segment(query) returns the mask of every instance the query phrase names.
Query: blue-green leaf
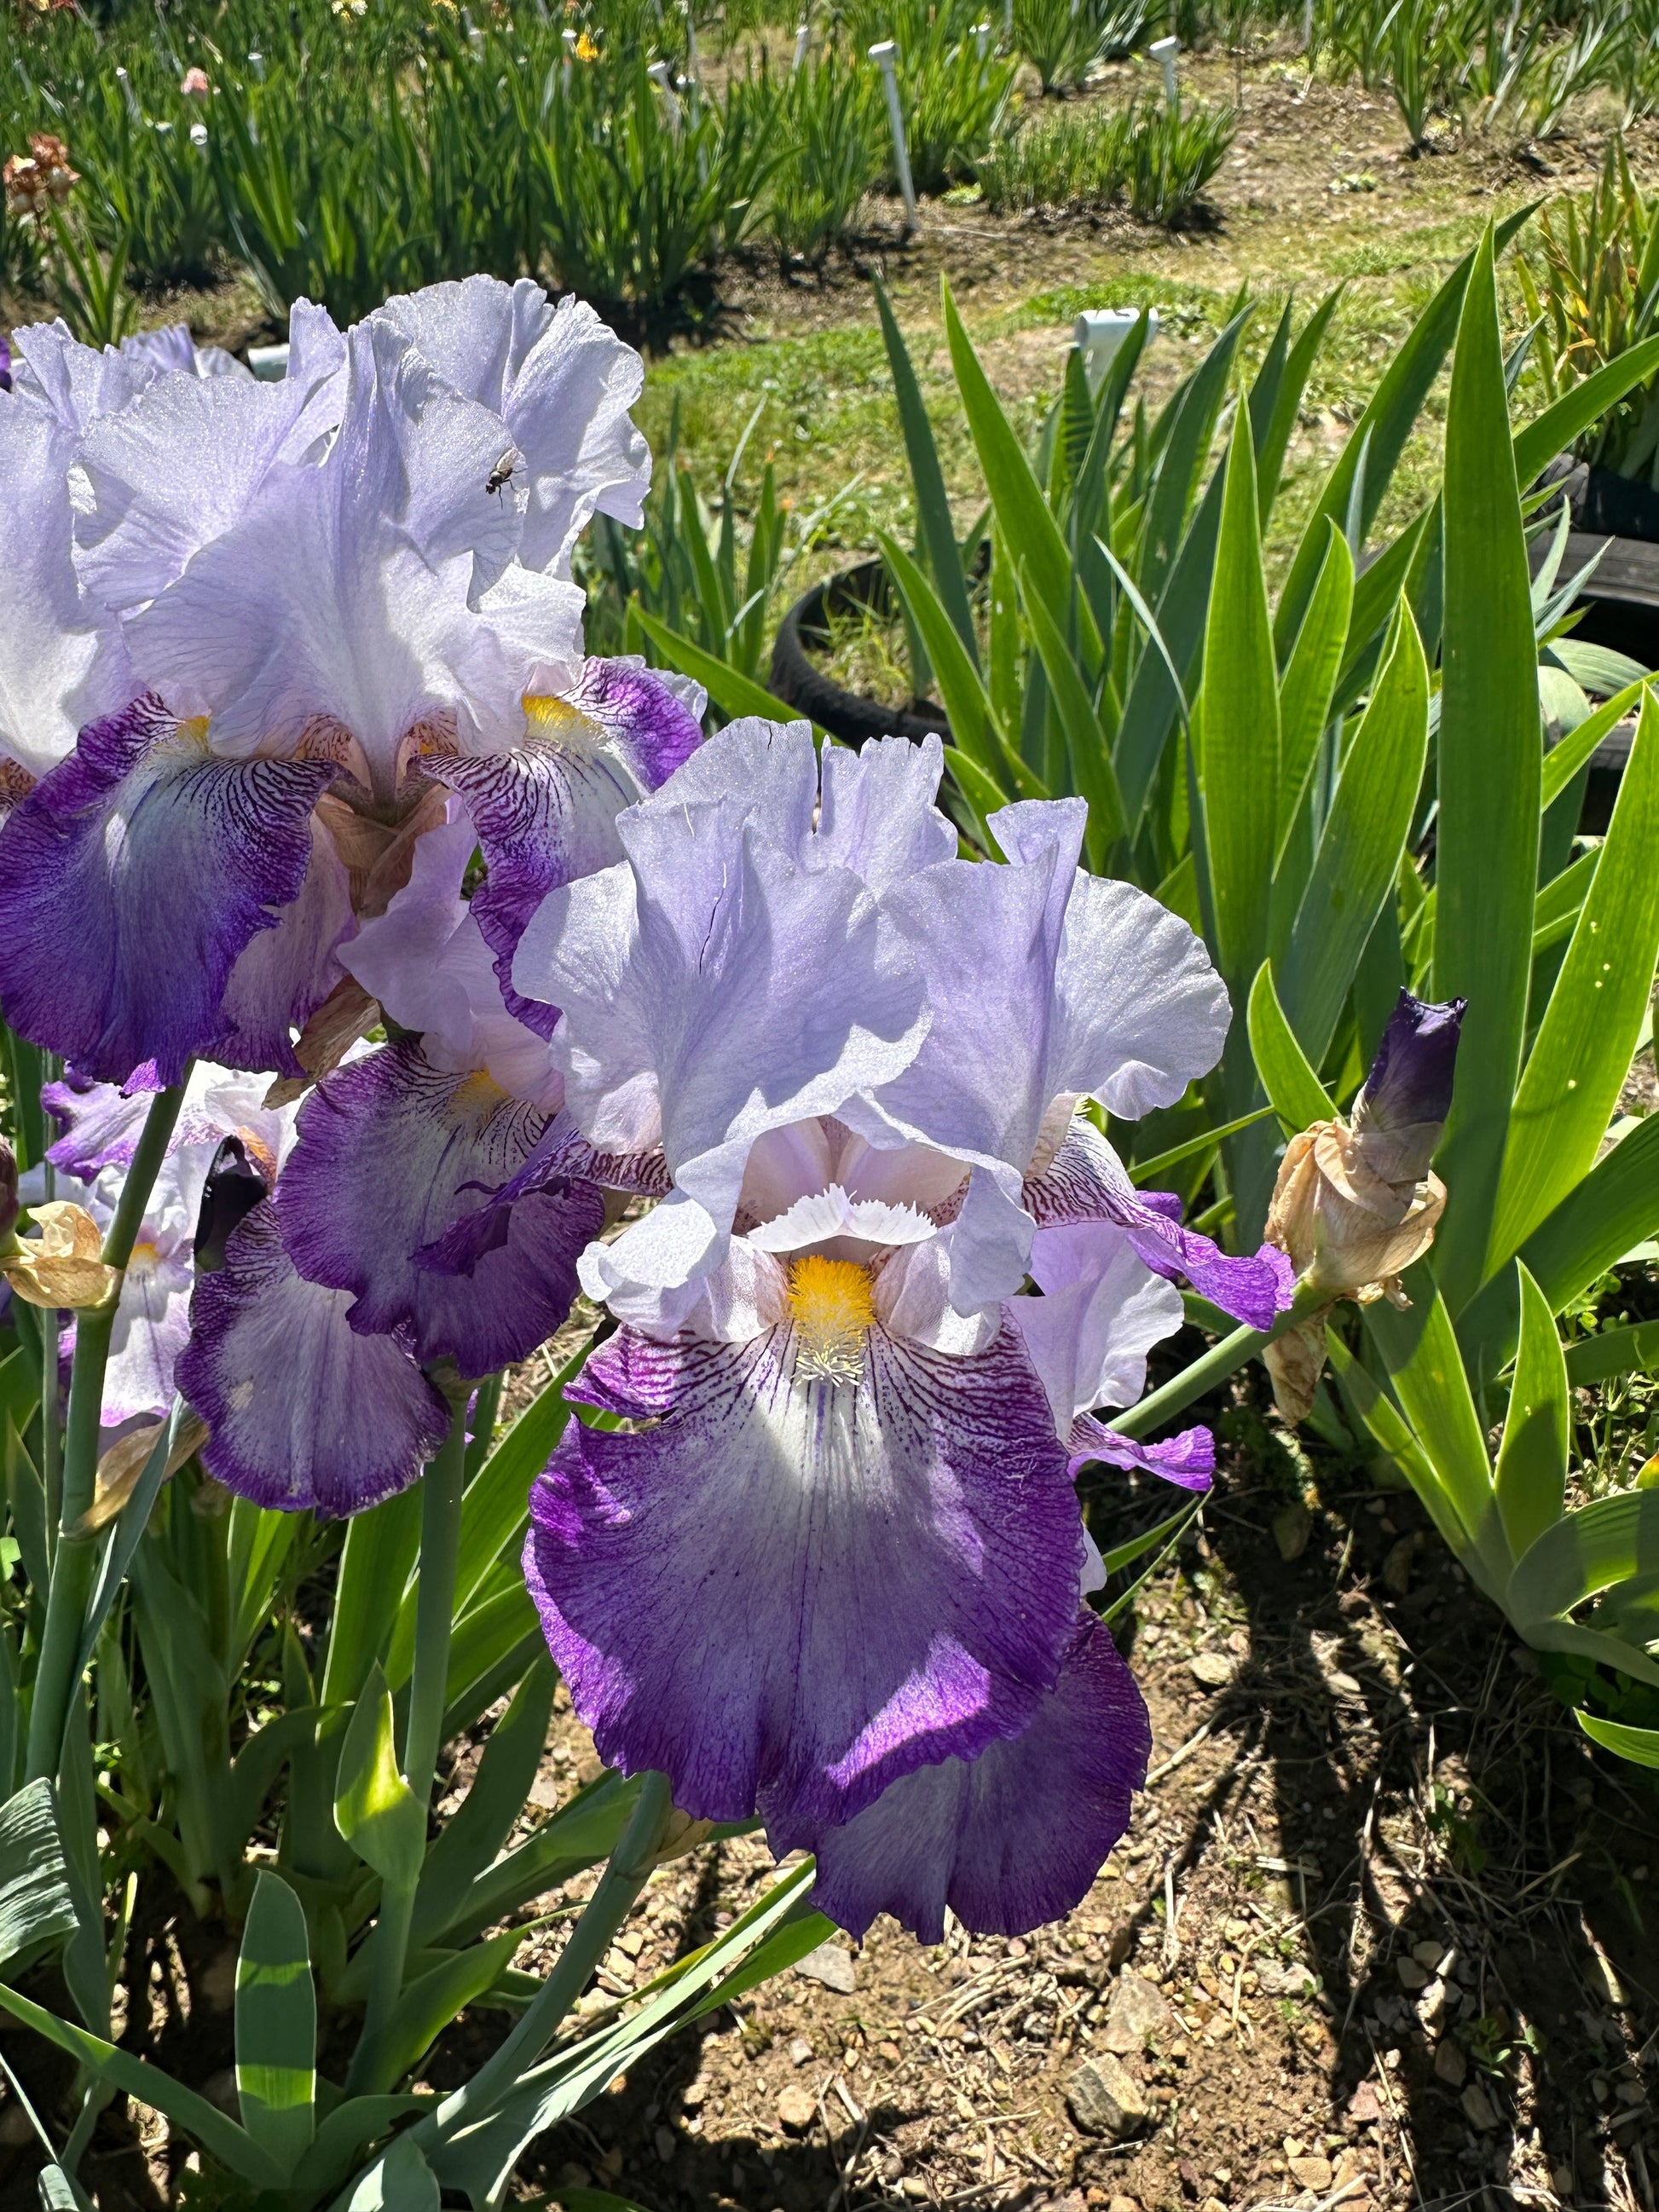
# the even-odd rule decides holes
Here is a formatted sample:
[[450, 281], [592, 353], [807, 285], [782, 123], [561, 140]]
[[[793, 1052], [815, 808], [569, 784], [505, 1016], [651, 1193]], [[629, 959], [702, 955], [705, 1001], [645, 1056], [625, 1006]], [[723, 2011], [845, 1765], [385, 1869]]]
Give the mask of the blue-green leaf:
[[1263, 962], [1252, 985], [1248, 1010], [1249, 1040], [1257, 1072], [1273, 1108], [1287, 1129], [1295, 1132], [1335, 1117], [1337, 1109], [1302, 1050], [1279, 1002], [1269, 963]]
[[341, 1748], [335, 1802], [336, 1825], [352, 1850], [384, 1880], [403, 1887], [414, 1885], [425, 1849], [427, 1813], [400, 1774], [396, 1759], [392, 1704], [378, 1662], [372, 1668], [355, 1705]]
[[1276, 979], [1284, 1010], [1314, 1066], [1323, 1060], [1377, 915], [1392, 889], [1411, 828], [1427, 751], [1429, 672], [1409, 608], [1399, 604], [1393, 638], [1363, 718], [1346, 755], [1314, 863]]
[[289, 2172], [310, 2144], [314, 2132], [316, 2006], [305, 1912], [293, 1890], [276, 1873], [259, 1869], [238, 1960], [235, 2008], [236, 2078], [242, 2121], [250, 2136]]
[[1218, 965], [1230, 984], [1240, 990], [1253, 978], [1267, 949], [1268, 906], [1276, 840], [1279, 745], [1278, 683], [1261, 556], [1253, 452], [1247, 415], [1242, 409], [1236, 419], [1228, 457], [1200, 696], [1199, 759]]

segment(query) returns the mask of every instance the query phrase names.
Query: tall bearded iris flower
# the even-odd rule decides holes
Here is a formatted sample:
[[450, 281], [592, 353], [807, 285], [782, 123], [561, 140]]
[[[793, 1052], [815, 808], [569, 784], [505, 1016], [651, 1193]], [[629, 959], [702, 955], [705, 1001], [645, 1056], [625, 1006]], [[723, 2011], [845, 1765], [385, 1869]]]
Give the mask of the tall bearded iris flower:
[[[415, 842], [460, 797], [490, 872], [475, 910], [503, 977], [526, 910], [552, 884], [613, 857], [616, 809], [660, 781], [697, 742], [701, 698], [631, 665], [583, 659], [580, 593], [566, 575], [570, 538], [596, 505], [636, 512], [645, 459], [627, 415], [635, 360], [584, 310], [550, 308], [537, 288], [476, 282], [392, 304], [343, 337], [318, 310], [299, 313], [284, 383], [160, 373], [122, 407], [87, 423], [73, 448], [75, 565], [88, 621], [114, 620], [131, 672], [129, 692], [15, 808], [0, 847], [0, 985], [12, 1024], [99, 1080], [172, 1084], [193, 1054], [295, 1080], [322, 1071], [375, 1017], [341, 957], [363, 920], [382, 913], [409, 876]], [[447, 382], [418, 339], [444, 361], [494, 362], [487, 404]]]
[[[945, 1900], [986, 1927], [1048, 1917], [1079, 1895], [1121, 1826], [1146, 1756], [1144, 1715], [1106, 1637], [1079, 1607], [1087, 1551], [1072, 1475], [1076, 1455], [1110, 1455], [1201, 1486], [1212, 1455], [1201, 1431], [1144, 1451], [1079, 1418], [1139, 1393], [1147, 1348], [1181, 1324], [1177, 1267], [1255, 1312], [1285, 1303], [1281, 1261], [1228, 1261], [1137, 1194], [1097, 1133], [1079, 1141], [1071, 1118], [1087, 1095], [1128, 1115], [1175, 1100], [1219, 1054], [1226, 1000], [1192, 933], [1139, 891], [1077, 874], [1078, 808], [1012, 808], [994, 823], [1009, 866], [958, 863], [953, 831], [933, 805], [942, 760], [937, 742], [824, 751], [821, 787], [809, 732], [749, 722], [712, 739], [660, 792], [617, 818], [623, 861], [550, 894], [523, 934], [516, 988], [564, 1009], [552, 1040], [568, 1111], [596, 1154], [660, 1160], [670, 1193], [649, 1215], [583, 1255], [582, 1282], [623, 1322], [571, 1394], [640, 1426], [626, 1431], [571, 1425], [535, 1491], [526, 1568], [552, 1650], [609, 1763], [665, 1771], [685, 1811], [716, 1820], [763, 1813], [775, 1848], [817, 1850], [830, 1908], [860, 1927], [884, 1905], [934, 1934]], [[908, 1824], [951, 1836], [918, 1874], [895, 1844]], [[1076, 1792], [1048, 1750], [1090, 1735], [1096, 1750]]]
[[[421, 1370], [407, 1332], [364, 1337], [348, 1325], [349, 1297], [301, 1278], [284, 1250], [270, 1194], [294, 1147], [295, 1109], [266, 1107], [262, 1080], [204, 1062], [195, 1066], [121, 1286], [104, 1394], [106, 1441], [131, 1421], [161, 1416], [180, 1391], [209, 1425], [201, 1455], [210, 1474], [258, 1504], [332, 1513], [356, 1511], [412, 1481], [447, 1426], [447, 1407]], [[46, 1156], [59, 1174], [86, 1184], [88, 1210], [106, 1226], [137, 1147], [148, 1100], [107, 1085], [48, 1085], [42, 1097], [64, 1129]]]

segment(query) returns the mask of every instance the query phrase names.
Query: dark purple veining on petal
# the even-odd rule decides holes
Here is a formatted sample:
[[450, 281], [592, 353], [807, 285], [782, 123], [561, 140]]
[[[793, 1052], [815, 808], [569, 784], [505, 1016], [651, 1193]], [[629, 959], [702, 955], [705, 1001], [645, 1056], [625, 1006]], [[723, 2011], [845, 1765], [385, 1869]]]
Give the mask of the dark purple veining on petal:
[[303, 1274], [353, 1296], [351, 1327], [370, 1334], [410, 1328], [421, 1359], [453, 1357], [465, 1375], [479, 1376], [526, 1357], [563, 1322], [576, 1293], [576, 1259], [604, 1223], [604, 1200], [595, 1186], [564, 1176], [553, 1187], [532, 1190], [491, 1220], [467, 1271], [447, 1273], [420, 1258], [489, 1202], [531, 1155], [550, 1117], [502, 1091], [482, 1073], [436, 1069], [413, 1041], [399, 1042], [346, 1065], [331, 1074], [304, 1104], [297, 1143], [283, 1171], [277, 1199], [289, 1248]]
[[336, 770], [331, 763], [284, 760], [221, 761], [178, 724], [153, 696], [82, 731], [76, 750], [31, 789], [0, 828], [0, 1000], [13, 1028], [69, 1060], [81, 1075], [121, 1083], [146, 1068], [163, 1084], [177, 1082], [188, 1059], [210, 1046], [222, 1029], [225, 988], [240, 953], [300, 894], [311, 851], [310, 811]]
[[1145, 1783], [1152, 1732], [1144, 1702], [1109, 1632], [1085, 1609], [1080, 1614], [1055, 1687], [1041, 1699], [1024, 1732], [993, 1744], [972, 1762], [955, 1759], [923, 1768], [895, 1782], [875, 1804], [842, 1826], [791, 1836], [817, 1856], [812, 1904], [855, 1936], [862, 1936], [878, 1913], [888, 1911], [926, 1944], [943, 1941], [946, 1905], [973, 1932], [1016, 1936], [1061, 1916], [1079, 1904], [1129, 1820], [1133, 1795]]
[[844, 1820], [902, 1772], [951, 1755], [970, 1755], [1025, 1724], [1069, 1644], [1083, 1553], [1080, 1516], [1046, 1398], [1013, 1331], [1006, 1327], [983, 1353], [952, 1358], [870, 1330], [862, 1382], [811, 1383], [798, 1374], [793, 1330], [781, 1327], [741, 1346], [685, 1337], [661, 1345], [624, 1328], [589, 1363], [578, 1389], [585, 1400], [656, 1424], [645, 1432], [599, 1431], [573, 1420], [534, 1490], [526, 1568], [550, 1648], [607, 1764], [669, 1773], [678, 1805], [702, 1818], [745, 1818], [764, 1790], [774, 1833], [792, 1847], [799, 1823]]
[[366, 1510], [412, 1483], [446, 1433], [448, 1410], [399, 1337], [359, 1335], [347, 1322], [348, 1294], [307, 1281], [295, 1271], [285, 1251], [274, 1203], [258, 1203], [226, 1237], [223, 1269], [199, 1276], [191, 1299], [191, 1337], [176, 1367], [178, 1387], [210, 1429], [201, 1458], [209, 1473], [236, 1493], [264, 1506], [337, 1516]]

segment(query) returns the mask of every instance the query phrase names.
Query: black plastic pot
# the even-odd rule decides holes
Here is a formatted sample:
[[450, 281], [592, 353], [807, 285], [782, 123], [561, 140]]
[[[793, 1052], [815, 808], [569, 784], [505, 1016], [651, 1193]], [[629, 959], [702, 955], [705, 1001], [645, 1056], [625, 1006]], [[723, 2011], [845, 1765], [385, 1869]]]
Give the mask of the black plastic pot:
[[[1559, 573], [1569, 578], [1600, 554], [1600, 560], [1579, 593], [1581, 617], [1573, 636], [1622, 653], [1646, 668], [1659, 667], [1659, 494], [1610, 471], [1561, 457], [1547, 471], [1546, 480], [1559, 483], [1572, 519]], [[1587, 833], [1601, 834], [1607, 825], [1634, 734], [1634, 720], [1619, 725], [1593, 755], [1580, 827]], [[1534, 563], [1541, 562], [1552, 541], [1546, 532], [1534, 541]]]
[[876, 559], [861, 562], [813, 587], [792, 606], [781, 623], [775, 644], [769, 684], [774, 696], [799, 708], [836, 738], [854, 745], [887, 734], [917, 739], [934, 732], [951, 743], [950, 724], [943, 708], [926, 699], [896, 707], [848, 690], [833, 682], [811, 658], [811, 649], [826, 650], [833, 641], [830, 625], [833, 617], [872, 613], [888, 618], [896, 611], [890, 584], [882, 561]]

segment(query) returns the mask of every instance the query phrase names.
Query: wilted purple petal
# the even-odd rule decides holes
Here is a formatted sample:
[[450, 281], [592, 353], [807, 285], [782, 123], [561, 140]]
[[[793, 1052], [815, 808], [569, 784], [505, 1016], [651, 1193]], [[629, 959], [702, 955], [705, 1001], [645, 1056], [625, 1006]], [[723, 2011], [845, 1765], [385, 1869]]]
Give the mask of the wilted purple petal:
[[624, 1328], [593, 1357], [574, 1395], [656, 1425], [645, 1433], [604, 1432], [572, 1420], [534, 1491], [526, 1569], [550, 1648], [607, 1764], [669, 1773], [677, 1804], [702, 1818], [744, 1818], [764, 1790], [774, 1829], [793, 1844], [799, 1823], [849, 1818], [901, 1773], [952, 1753], [970, 1755], [1025, 1724], [1070, 1640], [1082, 1557], [1081, 1520], [1043, 1395], [1008, 1330], [980, 1355], [947, 1358], [872, 1330], [860, 1382], [807, 1382], [792, 1329], [781, 1326], [748, 1344], [656, 1343]]
[[1199, 1425], [1148, 1446], [1110, 1429], [1091, 1415], [1080, 1413], [1073, 1423], [1068, 1440], [1073, 1475], [1088, 1462], [1099, 1462], [1128, 1470], [1151, 1473], [1184, 1489], [1206, 1492], [1212, 1486], [1215, 1463], [1214, 1437], [1210, 1430]]
[[0, 830], [0, 994], [13, 1028], [69, 1059], [82, 1073], [122, 1083], [149, 1061], [163, 1084], [177, 1081], [188, 1058], [210, 1046], [223, 1030], [225, 988], [240, 955], [301, 892], [312, 853], [309, 813], [336, 771], [331, 762], [221, 759], [150, 698], [82, 732], [76, 750], [29, 792]]
[[1133, 1185], [1106, 1140], [1088, 1120], [1074, 1120], [1059, 1152], [1043, 1173], [1026, 1179], [1023, 1193], [1026, 1209], [1041, 1227], [1085, 1220], [1112, 1220], [1126, 1231], [1135, 1250], [1148, 1267], [1170, 1280], [1183, 1276], [1212, 1304], [1255, 1328], [1266, 1329], [1291, 1304], [1295, 1271], [1283, 1252], [1266, 1244], [1253, 1256], [1224, 1255], [1211, 1239], [1180, 1225], [1181, 1201], [1170, 1194], [1142, 1192]]
[[789, 1832], [789, 1844], [805, 1844], [817, 1857], [812, 1904], [855, 1936], [862, 1936], [878, 1914], [886, 1911], [927, 1944], [943, 1941], [946, 1906], [973, 1932], [1018, 1936], [1061, 1916], [1079, 1903], [1130, 1820], [1133, 1796], [1144, 1784], [1152, 1739], [1144, 1701], [1108, 1632], [1084, 1610], [1054, 1688], [1040, 1699], [1028, 1728], [1010, 1740], [995, 1741], [973, 1761], [953, 1759], [921, 1768], [894, 1783], [876, 1803], [840, 1827]]
[[275, 1206], [268, 1200], [255, 1206], [227, 1239], [224, 1268], [199, 1277], [191, 1303], [191, 1338], [177, 1366], [178, 1387], [210, 1429], [201, 1455], [208, 1472], [235, 1492], [263, 1506], [337, 1516], [361, 1511], [410, 1485], [447, 1431], [447, 1409], [402, 1341], [391, 1336], [362, 1336], [348, 1325], [349, 1294], [307, 1281], [297, 1273], [284, 1250]]

